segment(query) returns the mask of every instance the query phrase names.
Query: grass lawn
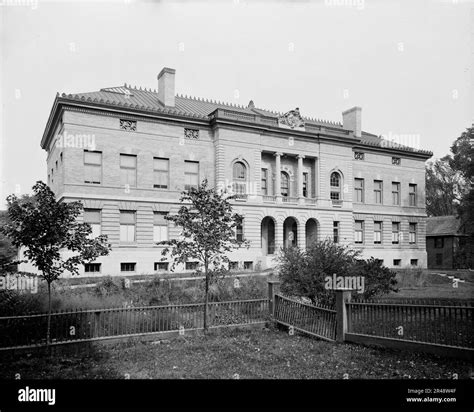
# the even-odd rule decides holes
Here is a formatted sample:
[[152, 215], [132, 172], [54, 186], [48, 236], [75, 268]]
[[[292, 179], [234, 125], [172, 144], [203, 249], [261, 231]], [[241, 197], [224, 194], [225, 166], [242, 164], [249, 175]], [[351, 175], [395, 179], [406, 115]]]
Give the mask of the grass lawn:
[[335, 344], [296, 334], [292, 336], [283, 331], [266, 329], [262, 330], [239, 330], [213, 331], [207, 336], [179, 337], [169, 340], [150, 342], [132, 342], [90, 347], [86, 354], [46, 356], [32, 355], [0, 360], [0, 379], [13, 379], [18, 372], [22, 379], [124, 379], [128, 373], [130, 379], [231, 379], [237, 376], [241, 379], [392, 379], [408, 378], [449, 379], [456, 373], [459, 379], [469, 378], [473, 366], [469, 362], [438, 357], [431, 355], [372, 348], [348, 344]]

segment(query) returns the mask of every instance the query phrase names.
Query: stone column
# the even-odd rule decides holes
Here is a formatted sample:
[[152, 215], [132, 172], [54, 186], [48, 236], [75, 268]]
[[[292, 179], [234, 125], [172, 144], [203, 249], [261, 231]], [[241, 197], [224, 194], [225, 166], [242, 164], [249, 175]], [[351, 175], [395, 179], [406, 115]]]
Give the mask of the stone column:
[[320, 181], [320, 176], [319, 165], [320, 163], [318, 158], [314, 158], [314, 181], [312, 191], [315, 191], [311, 194], [313, 198], [320, 198], [320, 184], [319, 179]]
[[297, 196], [299, 199], [300, 204], [303, 200], [303, 160], [306, 156], [299, 154], [297, 157], [298, 164], [297, 165]]
[[275, 253], [276, 255], [279, 251], [282, 246], [283, 248], [283, 223], [276, 220], [275, 225]]
[[305, 250], [306, 246], [306, 241], [305, 224], [299, 222], [297, 228], [297, 245], [301, 250]]
[[282, 202], [281, 189], [281, 159], [282, 153], [278, 152], [274, 154], [275, 158], [275, 189], [274, 187], [275, 192], [274, 195], [276, 196], [276, 200], [279, 204], [280, 203]]

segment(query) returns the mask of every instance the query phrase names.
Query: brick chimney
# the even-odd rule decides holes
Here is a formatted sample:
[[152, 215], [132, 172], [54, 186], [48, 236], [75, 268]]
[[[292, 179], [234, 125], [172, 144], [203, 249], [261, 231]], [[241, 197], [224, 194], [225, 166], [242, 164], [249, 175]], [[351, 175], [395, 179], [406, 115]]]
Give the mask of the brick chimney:
[[361, 136], [361, 114], [362, 108], [357, 106], [342, 112], [343, 120], [343, 128], [347, 130], [351, 130], [354, 132], [354, 136], [360, 138]]
[[175, 107], [175, 69], [165, 67], [161, 71], [158, 76], [158, 97], [161, 103], [162, 103], [166, 106], [171, 107]]

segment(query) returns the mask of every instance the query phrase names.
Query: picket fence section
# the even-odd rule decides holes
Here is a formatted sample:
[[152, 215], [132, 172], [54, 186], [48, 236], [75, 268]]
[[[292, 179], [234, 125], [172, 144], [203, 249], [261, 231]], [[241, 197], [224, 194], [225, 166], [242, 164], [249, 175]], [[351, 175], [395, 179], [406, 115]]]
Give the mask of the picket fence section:
[[474, 348], [474, 308], [465, 303], [454, 303], [440, 305], [433, 303], [429, 304], [387, 303], [368, 301], [350, 301], [346, 303], [347, 323], [347, 333], [368, 335], [386, 338], [405, 340], [430, 344], [445, 345], [462, 348]]
[[275, 295], [275, 309], [274, 317], [277, 322], [300, 331], [317, 337], [325, 340], [334, 341], [336, 337], [336, 310], [321, 306], [316, 306], [300, 302], [281, 295]]
[[[204, 303], [160, 306], [83, 310], [51, 313], [51, 343], [86, 341], [112, 337], [149, 334], [159, 332], [195, 330], [203, 329], [203, 315]], [[41, 345], [46, 345], [47, 314], [6, 317], [0, 317], [0, 349], [8, 349]], [[263, 323], [268, 317], [268, 299], [219, 302], [210, 302], [208, 308], [208, 323], [211, 328], [225, 326], [245, 325]]]

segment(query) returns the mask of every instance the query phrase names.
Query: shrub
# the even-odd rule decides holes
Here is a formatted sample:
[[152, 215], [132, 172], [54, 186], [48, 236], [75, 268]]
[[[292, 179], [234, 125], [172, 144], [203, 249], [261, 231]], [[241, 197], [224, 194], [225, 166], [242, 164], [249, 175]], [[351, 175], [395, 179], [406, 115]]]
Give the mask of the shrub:
[[305, 252], [295, 247], [283, 249], [278, 256], [278, 268], [282, 292], [291, 296], [307, 298], [314, 304], [333, 305], [335, 298], [334, 292], [325, 288], [325, 279], [334, 275], [341, 276], [363, 276], [365, 290], [363, 297], [367, 298], [397, 290], [393, 287], [396, 283], [395, 278], [396, 274], [385, 267], [378, 261], [372, 258], [366, 261], [359, 258], [360, 252], [353, 250], [346, 246], [336, 244], [328, 239], [315, 242], [309, 245]]
[[297, 296], [309, 298], [313, 304], [332, 305], [334, 300], [334, 292], [330, 290], [325, 289], [325, 278], [334, 274], [341, 275], [348, 274], [360, 252], [349, 249], [348, 247], [336, 244], [329, 240], [315, 242], [308, 246], [307, 250], [303, 251], [298, 248], [294, 247], [283, 249], [278, 256], [278, 268], [282, 292], [293, 296]]
[[396, 273], [383, 265], [380, 261], [372, 257], [367, 260], [356, 260], [351, 270], [351, 276], [360, 276], [365, 277], [365, 289], [361, 296], [364, 299], [368, 299], [372, 297], [398, 291], [399, 290], [395, 287], [397, 283], [396, 278]]

